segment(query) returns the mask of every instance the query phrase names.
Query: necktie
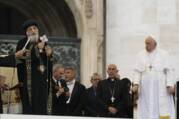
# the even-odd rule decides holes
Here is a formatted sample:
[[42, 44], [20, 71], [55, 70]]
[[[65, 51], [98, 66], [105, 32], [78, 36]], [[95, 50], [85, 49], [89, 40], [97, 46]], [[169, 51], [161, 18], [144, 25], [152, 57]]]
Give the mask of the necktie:
[[96, 97], [96, 88], [94, 86], [93, 91], [94, 89], [94, 94]]

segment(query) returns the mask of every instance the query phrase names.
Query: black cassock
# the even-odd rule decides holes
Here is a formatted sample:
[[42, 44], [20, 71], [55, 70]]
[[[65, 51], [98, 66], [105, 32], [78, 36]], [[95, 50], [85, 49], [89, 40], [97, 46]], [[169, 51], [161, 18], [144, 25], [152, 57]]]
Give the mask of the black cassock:
[[[4, 57], [0, 57], [0, 66], [7, 67], [14, 67], [16, 64], [15, 55], [11, 55]], [[2, 105], [1, 94], [1, 90], [0, 92], [0, 113], [3, 113]]]
[[[116, 79], [113, 81], [110, 80], [112, 79], [106, 79], [99, 82], [97, 88], [97, 96], [99, 111], [100, 116], [103, 117], [120, 117], [124, 118], [128, 116], [126, 111], [128, 108], [129, 103], [128, 100], [128, 91], [123, 82], [118, 79]], [[119, 111], [115, 114], [113, 114], [109, 113], [108, 108], [110, 106], [114, 107]]]
[[[20, 84], [21, 82], [20, 93], [22, 103], [23, 113], [24, 114], [47, 114], [47, 109], [48, 95], [50, 83], [52, 67], [52, 62], [50, 57], [47, 57], [44, 51], [41, 54], [39, 51], [36, 44], [29, 44], [26, 49], [30, 49], [31, 51], [31, 62], [30, 79], [29, 76], [29, 70], [28, 72], [27, 68], [29, 69], [28, 65], [26, 64], [27, 60], [26, 58], [20, 60], [21, 63], [17, 64], [18, 78]], [[27, 38], [24, 38], [18, 42], [16, 50], [21, 50], [24, 46], [27, 40]], [[45, 69], [43, 73], [39, 70], [39, 67], [42, 63], [45, 67]]]

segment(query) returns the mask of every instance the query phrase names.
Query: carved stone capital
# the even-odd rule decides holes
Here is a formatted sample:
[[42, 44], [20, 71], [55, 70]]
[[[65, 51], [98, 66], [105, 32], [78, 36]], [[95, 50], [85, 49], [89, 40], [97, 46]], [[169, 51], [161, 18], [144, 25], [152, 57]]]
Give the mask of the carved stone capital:
[[88, 19], [92, 18], [93, 14], [93, 5], [92, 0], [85, 0], [85, 14]]

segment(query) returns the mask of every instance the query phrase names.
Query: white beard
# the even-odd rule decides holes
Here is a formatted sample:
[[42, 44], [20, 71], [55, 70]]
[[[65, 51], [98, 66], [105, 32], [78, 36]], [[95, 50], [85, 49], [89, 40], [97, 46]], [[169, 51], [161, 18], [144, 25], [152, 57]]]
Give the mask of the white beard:
[[33, 35], [29, 35], [28, 38], [29, 40], [30, 38], [30, 42], [33, 43], [37, 42], [39, 37], [39, 35], [37, 34], [31, 34]]

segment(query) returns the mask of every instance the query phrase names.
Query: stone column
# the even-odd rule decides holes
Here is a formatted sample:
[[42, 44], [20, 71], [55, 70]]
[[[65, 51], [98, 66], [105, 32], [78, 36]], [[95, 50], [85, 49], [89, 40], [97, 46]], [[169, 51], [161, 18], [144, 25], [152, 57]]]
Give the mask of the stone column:
[[76, 0], [72, 1], [70, 0], [66, 0], [72, 10], [72, 13], [73, 11], [76, 22], [78, 31], [78, 35], [81, 39], [81, 82], [87, 87], [91, 86], [90, 85], [90, 79], [91, 75], [95, 72], [97, 72], [101, 73], [102, 71], [103, 61], [102, 63], [103, 51], [103, 41], [104, 37], [103, 33], [103, 0]]

